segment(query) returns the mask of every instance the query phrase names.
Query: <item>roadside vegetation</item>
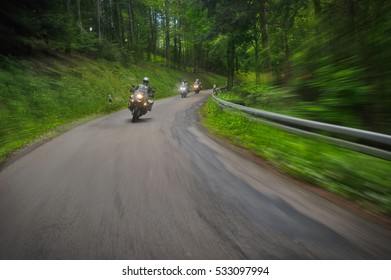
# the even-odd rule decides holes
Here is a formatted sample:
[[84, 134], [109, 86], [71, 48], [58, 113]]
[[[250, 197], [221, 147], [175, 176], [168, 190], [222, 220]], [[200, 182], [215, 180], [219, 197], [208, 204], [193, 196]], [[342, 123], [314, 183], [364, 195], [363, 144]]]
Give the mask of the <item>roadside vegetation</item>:
[[[272, 164], [286, 173], [321, 187], [356, 202], [363, 207], [375, 212], [391, 216], [391, 166], [388, 161], [352, 151], [282, 131], [262, 124], [256, 121], [249, 119], [238, 112], [233, 113], [229, 110], [223, 110], [210, 98], [202, 110], [203, 122], [210, 132], [220, 137], [227, 138], [236, 145], [243, 147], [264, 158]], [[243, 103], [243, 99], [234, 93], [219, 93], [219, 98], [236, 103]], [[269, 108], [273, 105], [265, 105]]]
[[[391, 72], [390, 68], [391, 28], [391, 1], [385, 0], [328, 0], [266, 1], [218, 0], [214, 1], [108, 0], [84, 1], [21, 0], [5, 2], [0, 10], [2, 19], [0, 39], [0, 162], [4, 161], [11, 153], [33, 141], [52, 136], [80, 121], [126, 107], [130, 85], [139, 83], [144, 76], [148, 75], [159, 99], [176, 94], [176, 84], [184, 78], [190, 81], [200, 77], [206, 89], [215, 83], [230, 90], [227, 99], [244, 105], [293, 116], [389, 134], [391, 133]], [[391, 213], [390, 205], [391, 171], [388, 162], [303, 138], [260, 125], [235, 114], [220, 112], [210, 100], [204, 110], [205, 124], [210, 130], [252, 150], [287, 172], [359, 202], [369, 208], [387, 214]], [[210, 73], [226, 74], [226, 80]], [[247, 81], [245, 85], [235, 88], [239, 81]], [[112, 103], [107, 102], [110, 94], [113, 99]]]
[[[45, 138], [52, 137], [73, 125], [100, 115], [126, 108], [131, 85], [140, 83], [144, 76], [149, 76], [151, 86], [156, 89], [156, 100], [178, 94], [177, 85], [183, 79], [187, 79], [190, 83], [197, 78], [202, 79], [205, 88], [211, 87], [213, 83], [224, 80], [223, 77], [207, 73], [196, 74], [172, 69], [155, 63], [141, 63], [126, 67], [119, 62], [114, 62], [103, 59], [95, 60], [89, 59], [84, 56], [52, 56], [43, 55], [22, 60], [9, 57], [1, 57], [0, 64], [0, 162], [4, 161], [9, 155], [25, 145]], [[113, 102], [108, 101], [110, 94]]]
[[389, 121], [385, 118], [383, 122], [376, 125], [372, 125], [365, 120], [368, 112], [358, 109], [354, 109], [355, 105], [343, 104], [344, 100], [340, 100], [334, 96], [325, 97], [321, 100], [317, 100], [311, 101], [305, 100], [297, 93], [297, 89], [293, 86], [270, 86], [271, 82], [256, 84], [251, 78], [250, 72], [247, 76], [241, 75], [242, 81], [246, 81], [238, 86], [234, 87], [228, 92], [226, 92], [226, 98], [233, 100], [237, 103], [243, 104], [246, 106], [273, 112], [306, 119], [349, 127], [372, 131], [380, 133], [389, 134], [391, 128], [388, 124]]

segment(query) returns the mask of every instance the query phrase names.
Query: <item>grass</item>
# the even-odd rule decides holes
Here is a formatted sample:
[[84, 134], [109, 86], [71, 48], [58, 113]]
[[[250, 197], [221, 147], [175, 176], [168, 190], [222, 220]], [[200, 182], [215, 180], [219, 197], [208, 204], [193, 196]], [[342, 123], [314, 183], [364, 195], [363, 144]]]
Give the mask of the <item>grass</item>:
[[242, 102], [247, 106], [260, 109], [300, 118], [360, 129], [372, 131], [385, 134], [390, 134], [390, 120], [385, 117], [375, 123], [369, 119], [374, 119], [374, 112], [370, 113], [371, 102], [369, 100], [366, 105], [362, 104], [359, 106], [354, 97], [347, 95], [342, 98], [342, 95], [336, 96], [331, 92], [328, 94], [323, 94], [315, 100], [304, 100], [294, 87], [268, 86], [272, 83], [262, 76], [265, 81], [257, 84], [253, 81], [248, 80], [233, 89], [230, 96], [239, 96]]
[[[347, 198], [372, 211], [390, 216], [391, 212], [391, 164], [387, 161], [324, 143], [318, 142], [307, 138], [284, 132], [249, 119], [240, 114], [233, 114], [226, 110], [222, 110], [210, 99], [202, 109], [203, 122], [210, 132], [219, 136], [230, 139], [235, 144], [246, 148], [266, 159], [283, 171], [291, 175], [324, 188], [332, 192]], [[228, 95], [228, 99], [233, 98]]]
[[[151, 84], [156, 90], [157, 99], [168, 97], [177, 94], [177, 85], [182, 78], [191, 82], [197, 78], [201, 79], [205, 88], [209, 88], [215, 83], [222, 86], [225, 82], [223, 77], [207, 73], [195, 74], [171, 69], [151, 63], [145, 63], [124, 67], [120, 63], [103, 60], [93, 60], [79, 56], [48, 57], [44, 56], [26, 60], [4, 57], [0, 57], [0, 163], [19, 149], [35, 141], [52, 137], [77, 124], [103, 114], [126, 108], [127, 101], [131, 84], [138, 84], [145, 75], [150, 78]], [[391, 214], [391, 167], [389, 162], [287, 133], [265, 126], [239, 115], [233, 115], [226, 111], [222, 111], [210, 100], [203, 109], [204, 123], [211, 131], [253, 151], [288, 173], [328, 189], [336, 193], [354, 200], [372, 210], [389, 215]], [[274, 94], [267, 86], [250, 90], [264, 94], [252, 96], [262, 104], [262, 108], [281, 112], [280, 107], [280, 93]], [[239, 102], [244, 100], [237, 94], [224, 97]], [[113, 102], [109, 105], [108, 100], [109, 93], [113, 98]]]
[[[42, 56], [23, 60], [10, 57], [0, 57], [0, 162], [4, 161], [13, 153], [19, 149], [35, 141], [56, 135], [68, 127], [68, 123], [77, 123], [82, 119], [86, 119], [126, 108], [131, 85], [140, 83], [144, 76], [148, 76], [150, 80], [150, 85], [156, 89], [156, 99], [166, 98], [177, 94], [177, 84], [185, 77], [190, 83], [199, 77], [203, 83], [205, 88], [211, 87], [213, 83], [223, 83], [224, 77], [202, 73], [197, 75], [164, 67], [155, 63], [142, 63], [125, 67], [119, 63], [105, 60], [92, 60], [82, 56], [72, 55], [74, 56]], [[111, 104], [107, 101], [110, 94], [113, 98]]]

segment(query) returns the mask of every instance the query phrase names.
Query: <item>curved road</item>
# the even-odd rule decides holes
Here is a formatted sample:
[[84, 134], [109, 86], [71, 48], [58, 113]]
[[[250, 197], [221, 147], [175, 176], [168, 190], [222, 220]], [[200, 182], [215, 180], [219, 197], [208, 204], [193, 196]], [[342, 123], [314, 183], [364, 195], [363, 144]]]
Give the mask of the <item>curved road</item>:
[[182, 99], [178, 96], [156, 102], [152, 111], [133, 124], [127, 110], [114, 113], [81, 125], [42, 145], [4, 167], [0, 173], [0, 259], [391, 259], [391, 230], [364, 219], [302, 187], [299, 183], [276, 172], [265, 164], [257, 163], [244, 154], [225, 147], [207, 136], [197, 122], [195, 113], [210, 92], [205, 92]]

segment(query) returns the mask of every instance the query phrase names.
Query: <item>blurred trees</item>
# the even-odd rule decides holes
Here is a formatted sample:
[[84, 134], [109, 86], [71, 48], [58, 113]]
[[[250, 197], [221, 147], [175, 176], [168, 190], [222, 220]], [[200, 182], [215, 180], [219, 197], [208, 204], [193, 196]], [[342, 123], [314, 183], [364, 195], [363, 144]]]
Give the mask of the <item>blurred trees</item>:
[[4, 1], [0, 9], [0, 54], [13, 55], [31, 55], [38, 51], [67, 53], [78, 52], [94, 57], [102, 57], [109, 60], [120, 60], [125, 64], [134, 63], [141, 60], [152, 60], [164, 63], [170, 67], [191, 69], [194, 73], [203, 70], [227, 74], [227, 86], [232, 88], [237, 70], [255, 72], [255, 79], [258, 84], [262, 73], [274, 78], [274, 84], [290, 86], [304, 104], [303, 110], [308, 112], [308, 116], [318, 120], [390, 132], [391, 99], [390, 94], [391, 83], [389, 62], [391, 58], [391, 2], [387, 0], [162, 0], [20, 0], [16, 1]]
[[[236, 56], [236, 69], [256, 72], [256, 83], [260, 81], [260, 74], [274, 73], [274, 85], [287, 86], [296, 93], [303, 116], [316, 120], [388, 133], [391, 133], [391, 96], [390, 92], [391, 76], [390, 58], [391, 36], [391, 2], [386, 0], [261, 0], [253, 1], [203, 0], [205, 6], [212, 12], [210, 17], [213, 23], [214, 38], [225, 37], [225, 47], [227, 51], [227, 86], [231, 87], [234, 73], [232, 71], [232, 56]], [[235, 17], [246, 17], [240, 21]]]
[[297, 93], [315, 113], [315, 117], [319, 120], [391, 133], [391, 97], [390, 90], [391, 82], [390, 78], [391, 40], [390, 36], [391, 26], [391, 2], [384, 0], [366, 1], [362, 0], [322, 1], [314, 1], [314, 18], [310, 18], [315, 28], [308, 30], [308, 37], [295, 50], [289, 61], [292, 65], [288, 72], [292, 74], [289, 83], [295, 87]]
[[[248, 43], [251, 39], [249, 38], [247, 30], [251, 28], [251, 22], [254, 17], [253, 6], [249, 1], [243, 0], [222, 0], [218, 1], [203, 1], [208, 11], [208, 15], [212, 25], [208, 35], [211, 38], [216, 37], [225, 42], [224, 43], [226, 62], [227, 86], [228, 88], [232, 88], [234, 81], [234, 74], [238, 64], [239, 56], [237, 49], [245, 43]], [[222, 50], [221, 46], [217, 45], [217, 46], [221, 52]]]
[[122, 60], [127, 63], [132, 61], [158, 59], [163, 58], [168, 66], [180, 68], [191, 67], [196, 71], [200, 68], [207, 68], [207, 51], [204, 44], [208, 27], [206, 12], [200, 1], [191, 0], [54, 0], [22, 0], [13, 2], [9, 1], [2, 6], [0, 12], [1, 43], [0, 54], [24, 55], [32, 54], [36, 51], [47, 51], [66, 52], [77, 51], [88, 55], [110, 59]]

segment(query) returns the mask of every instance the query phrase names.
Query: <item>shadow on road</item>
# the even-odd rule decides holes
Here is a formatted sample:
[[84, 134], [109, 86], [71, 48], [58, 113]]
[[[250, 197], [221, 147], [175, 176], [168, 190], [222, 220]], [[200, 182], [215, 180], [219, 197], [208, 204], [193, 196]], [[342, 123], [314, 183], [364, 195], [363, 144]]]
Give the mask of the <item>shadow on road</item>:
[[128, 123], [136, 125], [138, 124], [145, 123], [149, 122], [153, 120], [153, 118], [141, 118], [134, 122], [134, 123], [132, 122], [132, 118], [131, 117], [126, 119], [126, 123]]

